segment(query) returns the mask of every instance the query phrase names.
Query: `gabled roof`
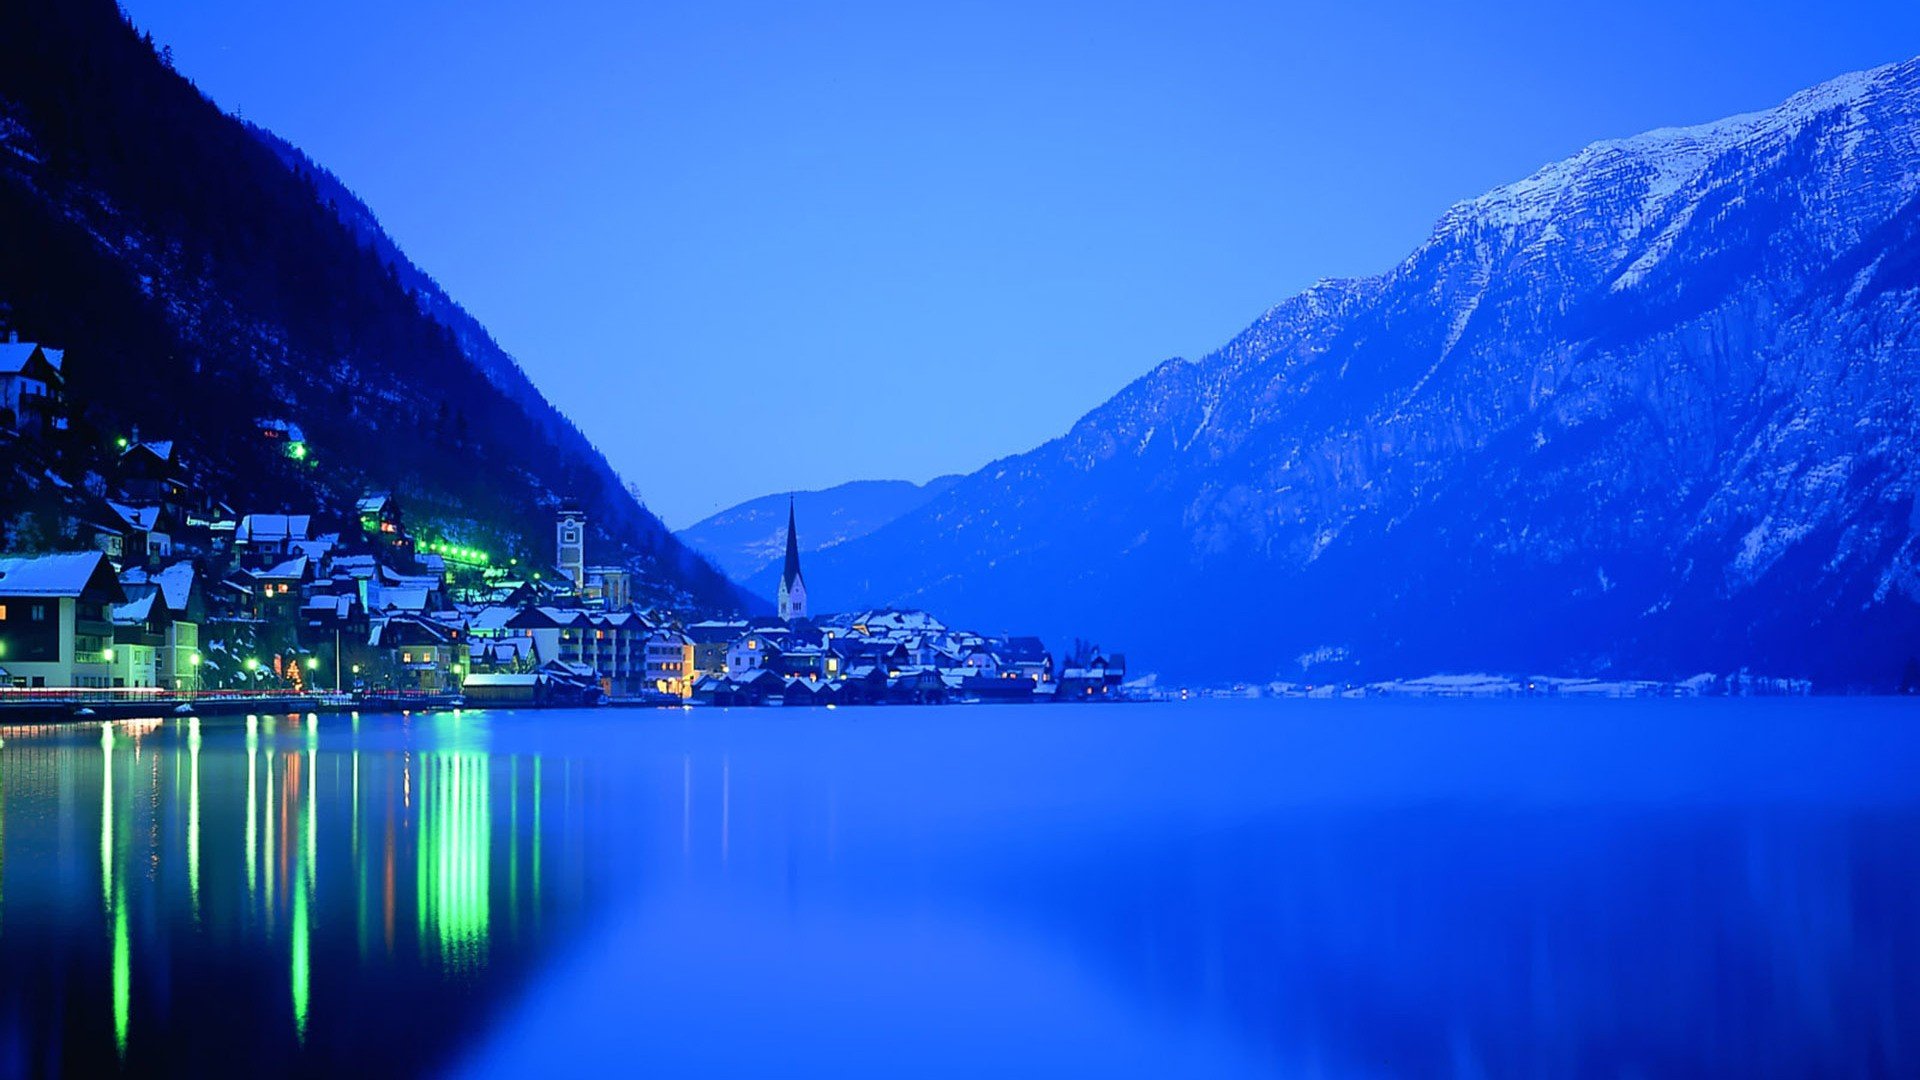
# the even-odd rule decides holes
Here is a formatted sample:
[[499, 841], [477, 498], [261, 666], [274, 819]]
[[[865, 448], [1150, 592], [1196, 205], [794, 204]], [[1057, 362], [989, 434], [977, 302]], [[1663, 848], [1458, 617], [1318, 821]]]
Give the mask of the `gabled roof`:
[[0, 376], [26, 373], [33, 360], [37, 357], [47, 365], [56, 376], [62, 375], [63, 350], [45, 348], [37, 343], [25, 342], [0, 342]]
[[113, 606], [112, 613], [112, 621], [119, 625], [129, 625], [144, 624], [152, 618], [156, 599], [160, 596], [158, 592], [147, 592], [143, 597]]
[[365, 496], [356, 502], [356, 510], [360, 513], [381, 513], [387, 508], [391, 500], [389, 495], [383, 493]]
[[144, 440], [133, 442], [122, 451], [120, 457], [124, 459], [137, 453], [149, 454], [164, 464], [172, 464], [175, 444], [173, 440]]
[[161, 509], [157, 506], [136, 507], [109, 501], [108, 506], [130, 527], [144, 531], [152, 531], [157, 527]]
[[241, 519], [235, 533], [235, 543], [282, 542], [292, 540], [304, 540], [309, 538], [311, 515], [263, 514], [248, 514]]
[[173, 612], [185, 612], [189, 606], [196, 581], [196, 573], [191, 562], [183, 561], [153, 572], [137, 567], [128, 568], [119, 576], [123, 586], [154, 586], [162, 593], [164, 604]]
[[124, 602], [125, 595], [105, 555], [99, 552], [74, 552], [33, 556], [0, 558], [0, 596], [95, 597], [113, 602]]
[[305, 581], [311, 561], [304, 555], [298, 555], [266, 570], [256, 572], [254, 576], [257, 580], [272, 579], [276, 580]]

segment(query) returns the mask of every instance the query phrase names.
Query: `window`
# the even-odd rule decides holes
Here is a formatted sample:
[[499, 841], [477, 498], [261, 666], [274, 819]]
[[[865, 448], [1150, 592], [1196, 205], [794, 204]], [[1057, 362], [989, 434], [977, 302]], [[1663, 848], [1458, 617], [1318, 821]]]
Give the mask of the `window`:
[[30, 609], [30, 617], [31, 621], [39, 622], [45, 621], [46, 615], [46, 605], [42, 604], [33, 604]]
[[402, 659], [403, 663], [413, 663], [413, 654], [410, 652], [402, 652]]
[[5, 621], [7, 617], [7, 610], [6, 605], [0, 603], [0, 621]]

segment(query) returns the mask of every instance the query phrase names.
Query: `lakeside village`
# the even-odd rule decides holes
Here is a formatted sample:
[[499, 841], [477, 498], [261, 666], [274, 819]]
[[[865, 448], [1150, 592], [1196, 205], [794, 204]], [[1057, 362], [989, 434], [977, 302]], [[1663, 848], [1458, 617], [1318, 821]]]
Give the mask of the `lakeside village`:
[[[147, 438], [136, 428], [99, 449], [107, 474], [85, 491], [48, 469], [46, 480], [95, 510], [67, 517], [56, 542], [0, 551], [0, 701], [294, 695], [376, 708], [441, 705], [706, 704], [734, 706], [1097, 700], [1116, 695], [1125, 679], [1125, 658], [1080, 644], [1062, 667], [1036, 637], [989, 636], [948, 627], [925, 612], [886, 610], [814, 618], [810, 613], [791, 508], [776, 617], [701, 619], [634, 603], [632, 567], [589, 564], [585, 514], [563, 506], [555, 515], [550, 567], [529, 570], [517, 556], [498, 564], [487, 552], [425, 529], [411, 530], [399, 498], [369, 492], [352, 506], [293, 513], [237, 512], [214, 492], [196, 490], [172, 440]], [[0, 439], [32, 440], [67, 431], [62, 351], [9, 336], [0, 346]], [[262, 451], [307, 463], [308, 447], [298, 424], [270, 417], [257, 422]]]

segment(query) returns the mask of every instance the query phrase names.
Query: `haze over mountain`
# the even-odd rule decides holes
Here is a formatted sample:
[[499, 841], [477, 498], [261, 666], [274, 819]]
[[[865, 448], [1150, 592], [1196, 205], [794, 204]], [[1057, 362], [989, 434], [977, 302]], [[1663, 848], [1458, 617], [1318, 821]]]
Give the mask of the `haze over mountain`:
[[[739, 595], [644, 508], [590, 442], [549, 404], [479, 324], [402, 255], [367, 208], [296, 149], [218, 110], [105, 0], [0, 7], [0, 253], [0, 295], [24, 335], [66, 348], [77, 423], [106, 432], [141, 424], [150, 437], [171, 437], [247, 511], [345, 506], [366, 489], [394, 491], [414, 518], [466, 543], [543, 557], [551, 552], [551, 513], [561, 501], [578, 502], [590, 516], [594, 562], [639, 561], [644, 596], [731, 608]], [[255, 420], [272, 417], [298, 423], [313, 451], [305, 469], [263, 453]]]
[[810, 593], [821, 606], [921, 605], [971, 625], [1089, 633], [1170, 674], [1220, 678], [1366, 677], [1470, 669], [1675, 675], [1746, 668], [1837, 684], [1888, 685], [1920, 642], [1920, 515], [1915, 402], [1920, 370], [1920, 60], [1835, 79], [1765, 112], [1595, 144], [1522, 180], [1453, 207], [1408, 258], [1377, 277], [1323, 282], [1276, 306], [1212, 355], [1163, 363], [1043, 447], [990, 464], [918, 511], [808, 563]]
[[[822, 490], [791, 493], [794, 507], [803, 525], [797, 530], [802, 553], [808, 555], [857, 539], [920, 507], [959, 480], [959, 476], [940, 476], [924, 484], [884, 480], [853, 481]], [[723, 572], [758, 595], [771, 597], [777, 587], [788, 517], [789, 495], [779, 494], [753, 499], [722, 511], [677, 532], [680, 539], [711, 560]]]

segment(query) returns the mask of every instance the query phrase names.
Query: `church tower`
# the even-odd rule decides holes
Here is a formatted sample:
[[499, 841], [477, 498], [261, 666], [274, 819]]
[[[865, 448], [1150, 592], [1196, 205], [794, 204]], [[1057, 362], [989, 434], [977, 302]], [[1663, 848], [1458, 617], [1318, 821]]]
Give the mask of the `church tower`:
[[808, 613], [806, 589], [801, 574], [793, 502], [790, 496], [789, 516], [784, 567], [777, 595], [777, 611], [781, 620], [790, 621], [806, 618]]
[[584, 535], [585, 515], [577, 509], [563, 508], [558, 515], [556, 525], [556, 567], [569, 579], [576, 590], [582, 589], [584, 582]]

